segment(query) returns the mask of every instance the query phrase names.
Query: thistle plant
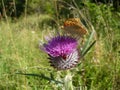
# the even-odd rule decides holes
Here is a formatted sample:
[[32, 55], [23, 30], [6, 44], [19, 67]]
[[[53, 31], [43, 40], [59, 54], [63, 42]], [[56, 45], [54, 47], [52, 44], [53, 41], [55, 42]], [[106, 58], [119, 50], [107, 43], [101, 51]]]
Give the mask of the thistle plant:
[[73, 82], [72, 77], [75, 75], [69, 71], [78, 66], [79, 66], [80, 62], [92, 46], [94, 45], [95, 41], [94, 41], [91, 43], [94, 32], [92, 32], [87, 40], [81, 48], [80, 45], [81, 47], [81, 43], [79, 43], [80, 39], [84, 39], [81, 37], [79, 37], [79, 39], [74, 36], [75, 35], [61, 34], [59, 33], [51, 36], [47, 36], [47, 39], [45, 36], [45, 40], [46, 42], [40, 45], [40, 47], [48, 56], [48, 58], [50, 65], [58, 71], [63, 71], [67, 72], [67, 73], [63, 80], [61, 79], [63, 83], [63, 88], [61, 89], [66, 90], [73, 90], [74, 88], [72, 82], [72, 80]]
[[76, 39], [72, 37], [68, 36], [58, 35], [54, 37], [49, 40], [47, 44], [45, 44], [47, 43], [43, 44], [43, 50], [49, 55], [48, 59], [50, 60], [51, 66], [52, 66], [57, 69], [60, 70], [64, 70], [69, 69], [77, 65], [79, 61], [80, 55], [79, 56], [79, 51], [77, 47], [78, 47], [78, 43]]

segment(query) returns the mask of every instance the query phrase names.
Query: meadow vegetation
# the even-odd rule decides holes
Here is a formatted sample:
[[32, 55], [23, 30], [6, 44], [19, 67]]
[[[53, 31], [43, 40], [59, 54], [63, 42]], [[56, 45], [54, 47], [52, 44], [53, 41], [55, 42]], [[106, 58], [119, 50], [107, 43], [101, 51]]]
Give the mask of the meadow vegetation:
[[[94, 27], [95, 33], [93, 38], [96, 42], [93, 47], [89, 50], [82, 61], [80, 65], [70, 71], [73, 76], [71, 86], [73, 86], [75, 90], [120, 90], [120, 11], [115, 11], [113, 7], [111, 2], [110, 5], [100, 3], [102, 4], [98, 4], [85, 1], [77, 5], [70, 3], [64, 5], [68, 5], [71, 9], [71, 6], [73, 10], [71, 11], [65, 8], [59, 8], [58, 12], [56, 11], [56, 7], [51, 6], [50, 8], [50, 0], [48, 0], [44, 7], [46, 7], [42, 12], [45, 10], [47, 11], [44, 13], [39, 12], [38, 14], [33, 12], [28, 14], [24, 11], [19, 18], [12, 19], [6, 15], [0, 18], [0, 90], [60, 90], [65, 89], [65, 85], [66, 81], [63, 80], [66, 75], [68, 71], [58, 71], [51, 67], [47, 58], [48, 57], [45, 53], [40, 50], [39, 45], [40, 41], [44, 40], [43, 36], [48, 35], [52, 31], [60, 30], [60, 26], [66, 18], [73, 17], [79, 17], [83, 22], [88, 29], [89, 35], [85, 37], [86, 41]], [[60, 3], [61, 7], [65, 4]], [[51, 8], [54, 8], [54, 13]], [[67, 0], [61, 0], [65, 2]], [[32, 5], [36, 6], [33, 3]], [[66, 11], [65, 13], [62, 11]], [[37, 0], [36, 1], [38, 4]]]

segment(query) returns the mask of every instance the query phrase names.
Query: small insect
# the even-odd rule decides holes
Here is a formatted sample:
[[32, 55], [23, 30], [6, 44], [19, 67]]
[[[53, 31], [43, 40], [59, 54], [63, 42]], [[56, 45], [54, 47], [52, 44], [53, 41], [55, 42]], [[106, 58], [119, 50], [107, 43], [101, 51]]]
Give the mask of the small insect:
[[62, 29], [64, 29], [64, 31], [68, 33], [73, 35], [74, 34], [79, 36], [83, 36], [83, 35], [87, 34], [87, 30], [81, 22], [79, 18], [70, 18], [65, 21], [63, 27], [62, 25]]

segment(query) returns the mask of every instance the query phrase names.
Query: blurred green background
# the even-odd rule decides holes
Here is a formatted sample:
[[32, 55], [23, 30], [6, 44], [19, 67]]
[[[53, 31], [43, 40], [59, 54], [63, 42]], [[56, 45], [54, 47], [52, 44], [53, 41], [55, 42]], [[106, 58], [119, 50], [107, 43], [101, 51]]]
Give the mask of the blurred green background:
[[[95, 44], [84, 57], [84, 61], [77, 67], [70, 72], [73, 74], [73, 78], [72, 85], [76, 88], [73, 90], [120, 90], [120, 1], [118, 0], [1, 0], [0, 3], [0, 90], [63, 90], [65, 86], [61, 83], [66, 74], [66, 71], [56, 71], [49, 65], [47, 57], [49, 57], [45, 53], [40, 50], [39, 44], [42, 39], [44, 42], [44, 36], [49, 34], [50, 31], [55, 31], [60, 29], [60, 27], [67, 18], [71, 18], [76, 17], [80, 18], [82, 22], [88, 30], [89, 34], [91, 33], [94, 28], [95, 34], [93, 38], [96, 42]], [[79, 89], [83, 84], [86, 88]], [[88, 36], [84, 37], [87, 39]]]

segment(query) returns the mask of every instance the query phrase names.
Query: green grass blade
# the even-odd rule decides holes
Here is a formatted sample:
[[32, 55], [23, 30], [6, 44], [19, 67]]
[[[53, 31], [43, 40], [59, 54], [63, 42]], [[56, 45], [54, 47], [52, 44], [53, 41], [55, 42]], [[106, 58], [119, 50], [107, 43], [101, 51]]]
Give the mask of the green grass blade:
[[90, 46], [89, 44], [89, 46], [84, 52], [82, 55], [83, 58], [85, 54], [86, 56], [86, 54], [94, 44], [95, 44], [96, 40], [92, 42]]
[[85, 52], [89, 50], [88, 49], [92, 48], [89, 46], [91, 41], [93, 40], [94, 31], [92, 31], [92, 32], [89, 37], [89, 38], [86, 42], [83, 48], [82, 52], [82, 56], [83, 56], [88, 52]]

